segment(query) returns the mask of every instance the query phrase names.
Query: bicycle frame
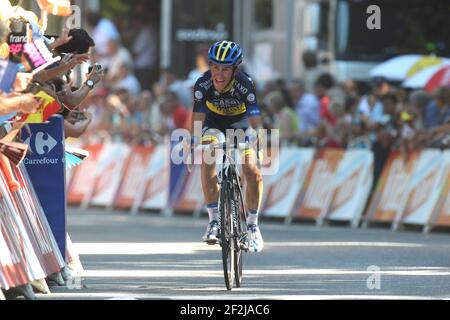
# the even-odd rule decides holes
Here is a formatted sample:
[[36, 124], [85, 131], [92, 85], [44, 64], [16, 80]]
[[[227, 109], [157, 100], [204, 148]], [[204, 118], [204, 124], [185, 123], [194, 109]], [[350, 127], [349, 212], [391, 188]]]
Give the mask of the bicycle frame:
[[218, 182], [220, 186], [219, 200], [220, 222], [220, 238], [219, 242], [222, 248], [222, 255], [224, 274], [226, 286], [229, 291], [233, 288], [233, 280], [235, 281], [236, 287], [240, 287], [242, 282], [242, 255], [244, 251], [248, 251], [248, 246], [246, 218], [240, 175], [237, 166], [237, 160], [236, 150], [247, 149], [247, 144], [229, 146], [225, 143], [220, 144], [213, 144], [202, 146], [203, 150], [220, 149], [224, 150], [223, 157], [222, 166], [218, 174]]

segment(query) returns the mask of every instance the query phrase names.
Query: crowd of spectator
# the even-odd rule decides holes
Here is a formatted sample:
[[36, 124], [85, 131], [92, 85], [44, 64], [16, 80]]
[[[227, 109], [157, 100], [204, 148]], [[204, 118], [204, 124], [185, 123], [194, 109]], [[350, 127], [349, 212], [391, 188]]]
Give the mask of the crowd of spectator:
[[[319, 67], [314, 51], [303, 54], [304, 71], [301, 77], [288, 83], [282, 79], [259, 83], [259, 79], [254, 79], [258, 89], [258, 100], [262, 111], [265, 129], [280, 129], [281, 144], [305, 147], [326, 148], [366, 149], [374, 150], [376, 171], [381, 170], [385, 160], [392, 149], [399, 149], [407, 155], [411, 150], [425, 148], [446, 148], [450, 146], [450, 88], [440, 88], [431, 93], [421, 90], [409, 90], [382, 77], [372, 78], [368, 89], [350, 79], [339, 83], [325, 68]], [[137, 15], [133, 22], [125, 28], [116, 26], [113, 22], [94, 13], [90, 13], [87, 18], [89, 25], [87, 32], [81, 29], [66, 31], [53, 45], [57, 53], [63, 55], [72, 54], [69, 60], [62, 63], [60, 67], [67, 65], [65, 72], [90, 59], [92, 65], [101, 64], [101, 72], [91, 71], [88, 77], [95, 79], [96, 88], [89, 94], [83, 94], [81, 99], [74, 98], [76, 87], [69, 91], [70, 81], [40, 74], [33, 79], [53, 84], [60, 98], [69, 92], [72, 98], [66, 98], [65, 105], [76, 105], [77, 113], [66, 118], [69, 134], [88, 140], [107, 138], [131, 144], [163, 143], [175, 128], [190, 128], [193, 94], [192, 89], [197, 78], [208, 69], [206, 50], [199, 50], [195, 60], [197, 67], [184, 79], [179, 78], [175, 70], [158, 68], [158, 46], [155, 30], [145, 19]], [[23, 93], [19, 104], [24, 112], [37, 107], [29, 95]], [[6, 36], [6, 25], [0, 31]], [[75, 123], [82, 128], [69, 128]], [[10, 102], [18, 98], [10, 96]]]
[[[264, 125], [267, 129], [280, 129], [281, 144], [320, 148], [368, 149], [374, 151], [376, 172], [378, 174], [392, 149], [400, 149], [406, 156], [411, 150], [423, 148], [447, 148], [450, 144], [450, 88], [440, 88], [432, 93], [421, 90], [410, 90], [381, 77], [374, 78], [365, 87], [350, 79], [339, 83], [325, 68], [319, 67], [314, 52], [307, 52], [303, 55], [304, 71], [303, 76], [288, 83], [282, 79], [269, 81], [262, 85], [255, 79], [258, 89], [258, 101], [263, 113]], [[117, 78], [111, 74], [106, 77], [105, 85], [110, 91], [98, 90], [87, 103], [96, 116], [94, 130], [103, 129], [118, 139], [131, 143], [159, 143], [176, 128], [184, 128], [189, 127], [192, 104], [192, 88], [197, 77], [207, 70], [206, 54], [192, 58], [197, 60], [198, 70], [194, 70], [186, 79], [178, 79], [174, 70], [167, 69], [161, 70], [159, 79], [151, 81], [150, 88], [141, 78], [140, 85], [143, 89], [138, 89], [137, 82], [126, 77], [132, 77], [133, 71], [138, 75], [140, 66], [135, 66], [123, 47], [110, 50], [110, 58], [121, 61]], [[114, 58], [114, 52], [122, 52], [119, 58]], [[113, 82], [118, 78], [123, 79], [118, 84]]]
[[[381, 77], [374, 78], [365, 87], [350, 79], [339, 83], [325, 68], [319, 66], [315, 53], [307, 51], [303, 56], [304, 71], [303, 76], [288, 83], [282, 79], [270, 81], [262, 84], [255, 79], [258, 89], [258, 101], [263, 113], [264, 124], [267, 129], [280, 129], [281, 144], [307, 147], [326, 148], [367, 149], [374, 151], [376, 176], [378, 174], [392, 149], [399, 149], [407, 156], [410, 150], [425, 148], [447, 148], [450, 144], [450, 88], [440, 88], [432, 93], [421, 90], [410, 90]], [[154, 80], [150, 88], [141, 82], [142, 90], [138, 90], [134, 80], [121, 81], [119, 85], [112, 85], [113, 76], [107, 76], [105, 83], [112, 91], [108, 94], [100, 90], [88, 101], [97, 116], [95, 130], [101, 128], [109, 132], [114, 136], [132, 143], [161, 142], [175, 128], [189, 127], [192, 104], [192, 88], [197, 77], [207, 70], [206, 54], [195, 57], [198, 67], [185, 79], [178, 79], [173, 69], [160, 70], [159, 80]], [[139, 70], [139, 66], [130, 64], [129, 54], [121, 53], [124, 58], [112, 60], [123, 60], [122, 68], [118, 68], [122, 77], [130, 76], [130, 69]]]

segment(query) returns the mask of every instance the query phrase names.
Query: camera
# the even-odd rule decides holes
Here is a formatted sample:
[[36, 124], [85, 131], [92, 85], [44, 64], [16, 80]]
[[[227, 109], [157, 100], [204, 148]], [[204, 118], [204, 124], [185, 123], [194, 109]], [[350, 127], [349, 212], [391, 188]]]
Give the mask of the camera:
[[99, 71], [103, 68], [102, 67], [99, 63], [95, 63], [94, 66], [90, 66], [88, 70], [89, 75], [92, 71], [94, 67], [97, 71]]

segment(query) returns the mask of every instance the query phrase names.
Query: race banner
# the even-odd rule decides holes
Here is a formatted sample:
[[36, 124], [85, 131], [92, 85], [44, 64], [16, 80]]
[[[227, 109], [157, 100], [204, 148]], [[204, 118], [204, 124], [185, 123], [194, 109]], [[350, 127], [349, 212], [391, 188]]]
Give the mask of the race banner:
[[373, 153], [369, 150], [350, 150], [345, 153], [344, 157], [340, 163], [334, 178], [334, 189], [330, 203], [330, 206], [327, 212], [326, 219], [333, 221], [350, 221], [353, 227], [357, 227], [361, 217], [371, 189], [373, 181]]
[[437, 202], [433, 209], [432, 217], [429, 222], [429, 228], [440, 227], [450, 227], [450, 151], [444, 151], [443, 154], [444, 157], [443, 174], [441, 177], [441, 181], [439, 181], [438, 185], [441, 186], [440, 194]]
[[29, 146], [32, 154], [27, 156], [24, 161], [26, 168], [46, 216], [48, 222], [58, 245], [61, 255], [65, 258], [66, 238], [66, 199], [65, 166], [65, 147], [63, 121], [62, 116], [52, 116], [47, 123], [37, 124], [30, 124], [31, 135], [24, 129], [21, 137]]
[[7, 290], [11, 288], [26, 284], [31, 281], [24, 249], [19, 243], [22, 243], [18, 229], [19, 229], [15, 222], [12, 218], [15, 213], [13, 212], [14, 208], [11, 199], [7, 199], [8, 195], [8, 187], [2, 177], [0, 177], [0, 189], [2, 195], [0, 199], [0, 287]]
[[432, 211], [435, 206], [444, 184], [444, 180], [442, 178], [444, 174], [444, 158], [443, 153], [439, 150], [424, 150], [421, 153], [410, 179], [406, 193], [406, 201], [403, 201], [402, 206], [398, 213], [394, 222], [394, 230], [399, 224], [426, 225], [430, 218]]
[[95, 177], [97, 165], [101, 155], [103, 148], [103, 144], [93, 144], [82, 148], [88, 151], [90, 155], [81, 165], [77, 167], [72, 169], [73, 171], [70, 184], [68, 190], [68, 204], [81, 204], [87, 193], [92, 189], [95, 182]]
[[364, 220], [366, 223], [391, 223], [393, 222], [405, 199], [404, 196], [407, 191], [407, 187], [415, 166], [416, 162], [420, 155], [420, 152], [416, 151], [409, 154], [407, 158], [399, 151], [392, 151], [387, 160], [375, 190], [372, 195]]
[[29, 276], [30, 272], [27, 265], [25, 254], [19, 244], [20, 239], [13, 221], [11, 221], [10, 213], [4, 210], [5, 208], [3, 200], [0, 200], [0, 226], [0, 288], [7, 290], [19, 286], [24, 285], [32, 281]]
[[124, 144], [106, 144], [97, 165], [97, 169], [95, 175], [95, 182], [92, 191], [87, 198], [82, 201], [91, 205], [98, 206], [102, 206], [110, 208], [112, 207], [123, 176], [123, 172], [125, 167], [125, 162], [130, 153], [130, 147]]
[[168, 203], [169, 192], [170, 158], [169, 160], [170, 150], [167, 145], [158, 145], [156, 148], [152, 156], [148, 167], [146, 171], [145, 182], [145, 186], [137, 202], [136, 207], [147, 210], [160, 210], [167, 207]]
[[47, 220], [43, 218], [44, 212], [39, 212], [37, 207], [41, 205], [34, 202], [40, 200], [36, 199], [32, 199], [27, 192], [27, 183], [20, 169], [18, 168], [14, 168], [14, 173], [16, 178], [20, 185], [20, 189], [17, 191], [11, 194], [14, 204], [19, 215], [30, 238], [34, 250], [46, 275], [50, 275], [59, 272], [64, 265], [60, 265], [56, 255], [60, 253], [55, 241], [52, 241], [53, 235], [48, 225]]
[[287, 217], [291, 215], [297, 198], [305, 181], [308, 170], [312, 163], [315, 151], [314, 149], [303, 149], [291, 147], [285, 147], [281, 149], [279, 169], [276, 175], [264, 176], [264, 187], [267, 191], [264, 197], [264, 202], [262, 206], [262, 215], [272, 217]]
[[312, 164], [309, 169], [303, 186], [296, 201], [292, 218], [296, 219], [317, 220], [322, 214], [328, 210], [329, 206], [329, 199], [334, 187], [334, 177], [339, 165], [345, 154], [345, 150], [337, 149], [326, 149], [317, 152]]
[[26, 284], [32, 281], [43, 279], [47, 276], [42, 268], [39, 257], [38, 259], [39, 252], [35, 252], [33, 244], [23, 220], [18, 212], [13, 200], [9, 186], [10, 184], [4, 174], [4, 167], [2, 166], [0, 172], [0, 192], [1, 196], [0, 201], [0, 270], [2, 274], [3, 281], [2, 285], [6, 289]]
[[148, 146], [138, 146], [133, 148], [125, 164], [125, 168], [123, 178], [115, 199], [114, 206], [115, 208], [124, 209], [131, 209], [138, 196], [138, 190], [142, 190], [144, 188], [146, 171], [147, 169], [153, 153], [155, 149], [155, 146], [152, 145]]

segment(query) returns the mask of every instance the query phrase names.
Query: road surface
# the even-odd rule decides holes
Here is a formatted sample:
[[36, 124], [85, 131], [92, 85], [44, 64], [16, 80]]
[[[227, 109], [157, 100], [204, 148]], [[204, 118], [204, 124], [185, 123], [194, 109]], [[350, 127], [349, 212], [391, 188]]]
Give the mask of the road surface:
[[81, 259], [84, 269], [81, 280], [76, 279], [70, 287], [51, 287], [52, 295], [38, 295], [38, 299], [192, 299], [196, 300], [227, 299], [288, 299], [446, 299], [450, 298], [450, 234], [436, 233], [425, 235], [416, 231], [393, 231], [378, 228], [356, 229], [340, 226], [317, 227], [313, 225], [298, 224], [286, 225], [281, 222], [262, 222], [261, 227], [265, 241], [265, 250], [258, 254], [246, 254], [244, 264], [244, 287], [228, 292], [224, 286], [220, 247], [210, 247], [199, 241], [206, 227], [207, 218], [195, 219], [189, 216], [177, 216], [169, 218], [149, 213], [133, 216], [121, 212], [108, 213], [102, 210], [71, 210], [68, 219], [68, 230]]

